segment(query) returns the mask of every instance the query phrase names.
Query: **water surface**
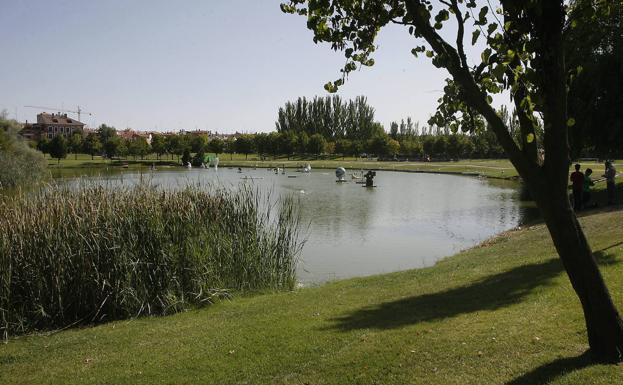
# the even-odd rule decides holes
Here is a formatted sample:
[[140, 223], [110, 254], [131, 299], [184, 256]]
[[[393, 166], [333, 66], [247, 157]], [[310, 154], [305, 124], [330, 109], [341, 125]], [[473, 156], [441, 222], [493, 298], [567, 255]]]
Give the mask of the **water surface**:
[[307, 242], [302, 252], [298, 275], [302, 284], [319, 283], [329, 280], [430, 266], [439, 259], [475, 245], [496, 234], [512, 228], [534, 217], [534, 207], [520, 202], [519, 184], [453, 175], [406, 173], [379, 171], [375, 180], [376, 188], [365, 188], [351, 180], [346, 183], [337, 183], [333, 170], [315, 170], [309, 174], [287, 170], [286, 175], [276, 174], [266, 169], [243, 169], [241, 173], [234, 169], [221, 168], [217, 171], [201, 169], [184, 170], [176, 169], [143, 173], [136, 172], [116, 173], [88, 178], [133, 183], [146, 178], [155, 184], [167, 187], [183, 186], [190, 182], [211, 183], [231, 187], [243, 183], [251, 183], [260, 188], [279, 194], [294, 194], [298, 197], [303, 223], [306, 229]]

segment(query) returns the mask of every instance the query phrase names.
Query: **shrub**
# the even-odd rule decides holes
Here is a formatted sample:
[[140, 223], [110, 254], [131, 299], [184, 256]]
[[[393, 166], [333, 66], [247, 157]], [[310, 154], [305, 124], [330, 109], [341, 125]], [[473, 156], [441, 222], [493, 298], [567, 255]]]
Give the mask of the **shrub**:
[[68, 187], [52, 186], [37, 193], [19, 194], [3, 199], [0, 203], [0, 329], [5, 335], [144, 315], [162, 315], [209, 303], [215, 298], [236, 291], [292, 289], [295, 283], [296, 258], [302, 246], [298, 233], [298, 218], [291, 198], [281, 198], [278, 206], [264, 195], [244, 186], [235, 191], [219, 189], [206, 190], [197, 185], [174, 191], [159, 190], [145, 183], [132, 187], [107, 187], [91, 185]]
[[12, 121], [8, 121], [0, 118], [0, 189], [5, 188], [13, 188], [25, 184], [41, 180], [48, 176], [47, 165], [43, 154], [29, 147], [17, 134], [17, 125]]

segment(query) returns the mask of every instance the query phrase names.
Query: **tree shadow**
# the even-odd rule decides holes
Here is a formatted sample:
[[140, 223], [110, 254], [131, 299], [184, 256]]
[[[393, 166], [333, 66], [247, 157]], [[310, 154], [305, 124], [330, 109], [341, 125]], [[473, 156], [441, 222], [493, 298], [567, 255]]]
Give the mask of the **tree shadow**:
[[572, 372], [595, 364], [589, 352], [588, 351], [576, 357], [567, 357], [558, 359], [543, 365], [506, 383], [505, 385], [543, 385], [548, 384], [556, 379]]
[[331, 327], [344, 331], [369, 328], [380, 329], [390, 329], [422, 322], [452, 317], [462, 314], [485, 310], [492, 310], [517, 303], [535, 287], [549, 284], [550, 280], [564, 270], [558, 259], [551, 259], [546, 262], [519, 266], [505, 272], [486, 277], [474, 283], [438, 292], [410, 297], [366, 307], [333, 319], [336, 324]]
[[[410, 297], [374, 305], [359, 309], [351, 313], [331, 319], [334, 324], [328, 328], [346, 331], [360, 329], [391, 329], [423, 322], [453, 317], [462, 314], [486, 310], [494, 310], [521, 302], [524, 297], [537, 287], [551, 285], [552, 279], [563, 272], [563, 266], [558, 258], [553, 258], [544, 262], [518, 266], [510, 270], [483, 278], [470, 284], [438, 292]], [[611, 246], [594, 252], [595, 257], [600, 265], [611, 265], [618, 262], [616, 256], [604, 253]]]

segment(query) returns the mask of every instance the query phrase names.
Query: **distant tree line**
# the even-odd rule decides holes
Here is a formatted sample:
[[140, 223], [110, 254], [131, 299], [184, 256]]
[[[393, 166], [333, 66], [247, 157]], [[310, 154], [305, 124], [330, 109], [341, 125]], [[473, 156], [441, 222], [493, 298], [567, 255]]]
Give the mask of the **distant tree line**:
[[279, 108], [276, 126], [276, 131], [280, 133], [292, 132], [298, 135], [304, 132], [309, 136], [319, 134], [328, 140], [335, 140], [344, 138], [354, 140], [365, 140], [373, 137], [383, 130], [381, 125], [374, 121], [374, 110], [367, 102], [366, 97], [360, 96], [346, 102], [338, 95], [323, 97], [314, 97], [311, 101], [302, 96], [293, 102], [287, 102], [284, 106]]
[[[384, 159], [430, 159], [499, 158], [505, 155], [491, 130], [478, 130], [470, 133], [454, 132], [450, 127], [427, 126], [408, 118], [392, 122], [387, 133], [381, 124], [374, 121], [374, 109], [367, 104], [364, 96], [345, 102], [337, 96], [323, 98], [315, 98], [309, 101], [302, 97], [278, 110], [277, 130], [269, 133], [243, 134], [225, 139], [192, 133], [164, 134], [153, 133], [149, 143], [143, 135], [124, 140], [114, 127], [103, 124], [96, 131], [84, 136], [77, 132], [67, 139], [57, 135], [51, 142], [44, 138], [36, 145], [39, 149], [57, 159], [65, 158], [69, 154], [85, 153], [93, 156], [102, 155], [108, 158], [129, 157], [142, 158], [149, 154], [156, 154], [158, 160], [168, 156], [184, 164], [201, 165], [206, 153], [223, 154], [257, 154], [262, 158], [284, 156], [318, 157], [322, 155], [347, 157], [372, 156]], [[510, 129], [513, 137], [519, 142], [520, 132], [516, 116], [503, 107], [498, 112]], [[337, 122], [337, 129], [332, 126], [333, 122]], [[536, 132], [542, 136], [542, 129]]]
[[[324, 97], [315, 97], [310, 100], [300, 96], [295, 102], [286, 102], [284, 106], [279, 108], [275, 125], [277, 131], [269, 134], [255, 134], [255, 149], [260, 155], [333, 154], [348, 156], [373, 155], [384, 158], [404, 157], [417, 158], [430, 158], [502, 157], [504, 153], [494, 135], [484, 131], [476, 134], [453, 134], [448, 128], [432, 127], [423, 127], [409, 118], [400, 122], [392, 122], [388, 133], [382, 125], [374, 120], [374, 110], [363, 95], [351, 100], [345, 101], [337, 95]], [[511, 119], [505, 108], [501, 113]]]
[[494, 158], [503, 157], [504, 153], [492, 134], [486, 131], [479, 134], [452, 133], [449, 129], [422, 127], [409, 118], [400, 122], [392, 122], [389, 134], [377, 123], [378, 128], [366, 138], [336, 138], [326, 137], [319, 133], [309, 134], [305, 131], [296, 132], [292, 130], [240, 135], [226, 139], [216, 138], [189, 133], [169, 134], [152, 134], [150, 143], [142, 135], [127, 139], [119, 135], [114, 127], [103, 124], [94, 132], [84, 135], [76, 132], [68, 138], [59, 135], [50, 140], [43, 138], [36, 144], [39, 150], [59, 160], [71, 154], [85, 153], [92, 157], [101, 155], [109, 159], [131, 157], [138, 159], [154, 153], [158, 159], [169, 157], [183, 163], [202, 164], [206, 153], [221, 154], [257, 154], [262, 158], [285, 156], [319, 157], [323, 155], [348, 157], [371, 156], [388, 159], [402, 158], [419, 159], [427, 158], [446, 159], [473, 158]]

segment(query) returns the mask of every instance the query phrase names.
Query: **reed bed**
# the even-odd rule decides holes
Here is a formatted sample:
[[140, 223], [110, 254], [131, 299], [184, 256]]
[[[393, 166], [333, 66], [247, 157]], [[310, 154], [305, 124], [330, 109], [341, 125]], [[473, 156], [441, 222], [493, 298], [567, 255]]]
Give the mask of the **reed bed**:
[[246, 185], [235, 190], [192, 185], [179, 190], [165, 190], [143, 183], [133, 187], [84, 185], [78, 187], [52, 186], [35, 194], [18, 194], [0, 200], [0, 331], [6, 339], [9, 335], [146, 315], [163, 315], [202, 305], [234, 291], [281, 290], [294, 288], [296, 260], [303, 244], [299, 236], [299, 217], [292, 198], [286, 197], [276, 201]]

